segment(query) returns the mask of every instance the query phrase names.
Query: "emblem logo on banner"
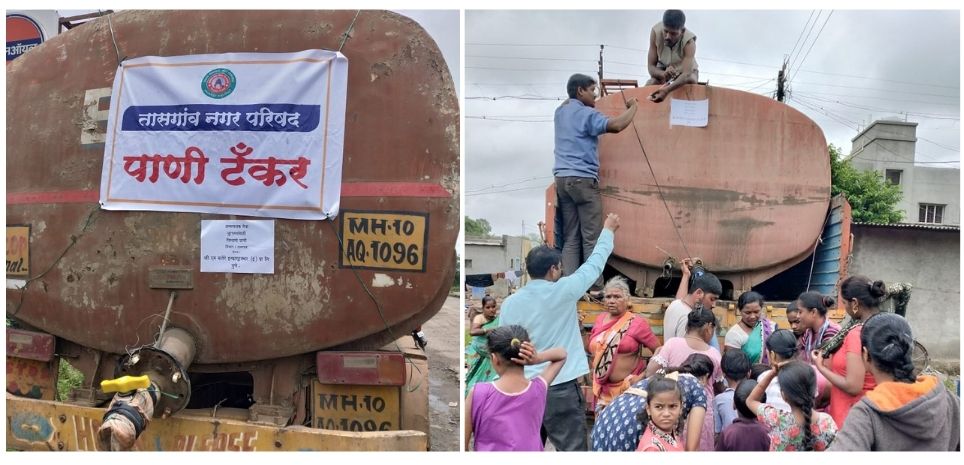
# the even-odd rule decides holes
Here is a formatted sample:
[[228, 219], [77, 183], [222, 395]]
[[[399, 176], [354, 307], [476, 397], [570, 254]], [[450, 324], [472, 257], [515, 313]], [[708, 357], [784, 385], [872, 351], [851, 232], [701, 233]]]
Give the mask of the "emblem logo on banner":
[[335, 217], [339, 209], [347, 79], [347, 59], [338, 52], [311, 50], [294, 53], [247, 53], [169, 57], [142, 57], [124, 62], [115, 76], [107, 127], [100, 202], [104, 209], [194, 212], [314, 220]]
[[202, 81], [202, 91], [209, 97], [216, 99], [224, 98], [232, 93], [236, 84], [236, 77], [229, 69], [223, 68], [219, 68], [211, 71], [206, 75]]

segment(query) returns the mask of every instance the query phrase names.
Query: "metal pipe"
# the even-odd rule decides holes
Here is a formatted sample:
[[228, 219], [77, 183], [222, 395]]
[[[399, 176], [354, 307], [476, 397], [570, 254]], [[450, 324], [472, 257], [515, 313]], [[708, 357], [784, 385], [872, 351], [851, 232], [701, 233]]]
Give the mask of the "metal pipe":
[[170, 291], [169, 302], [166, 309], [158, 337], [158, 348], [161, 339], [164, 335], [168, 322], [169, 317], [173, 304], [174, 300], [176, 296], [176, 291]]
[[173, 357], [180, 364], [182, 369], [187, 370], [192, 363], [196, 355], [197, 348], [194, 339], [191, 334], [184, 330], [179, 328], [172, 328], [166, 331], [158, 342], [157, 348], [165, 352]]

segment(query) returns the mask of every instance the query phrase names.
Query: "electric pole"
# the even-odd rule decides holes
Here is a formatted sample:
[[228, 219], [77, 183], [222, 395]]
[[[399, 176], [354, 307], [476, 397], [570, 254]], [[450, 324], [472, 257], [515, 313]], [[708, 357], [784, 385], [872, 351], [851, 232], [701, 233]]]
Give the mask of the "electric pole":
[[780, 102], [785, 102], [785, 91], [786, 69], [787, 64], [785, 60], [781, 69], [778, 71], [776, 99]]
[[[603, 72], [603, 55], [604, 45], [600, 43], [600, 48], [598, 66], [598, 77], [599, 87], [602, 88]], [[600, 96], [602, 96], [602, 89], [600, 89]]]

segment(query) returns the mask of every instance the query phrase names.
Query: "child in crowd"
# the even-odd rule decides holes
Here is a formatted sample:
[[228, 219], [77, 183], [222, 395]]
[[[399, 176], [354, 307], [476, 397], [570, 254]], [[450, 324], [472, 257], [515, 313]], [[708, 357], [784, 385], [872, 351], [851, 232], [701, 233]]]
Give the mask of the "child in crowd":
[[[488, 334], [488, 346], [492, 365], [499, 377], [496, 381], [476, 384], [466, 397], [464, 411], [466, 426], [464, 436], [467, 450], [474, 433], [475, 440], [474, 449], [478, 451], [543, 451], [543, 443], [540, 435], [548, 389], [566, 360], [566, 351], [562, 348], [554, 348], [538, 353], [530, 341], [527, 331], [517, 324], [497, 328]], [[531, 380], [525, 378], [523, 366], [544, 363], [551, 362], [541, 374]]]
[[658, 376], [651, 380], [646, 388], [647, 400], [645, 408], [640, 413], [638, 417], [643, 429], [643, 434], [637, 447], [637, 451], [650, 452], [683, 451], [685, 447], [680, 437], [681, 427], [680, 416], [683, 402], [681, 390], [676, 380], [671, 377]]
[[769, 364], [763, 364], [757, 363], [759, 364], [753, 364], [751, 365], [749, 378], [754, 380], [758, 380], [762, 374], [771, 369]]
[[[770, 442], [769, 429], [757, 421], [756, 414], [747, 405], [747, 400], [753, 389], [757, 386], [757, 381], [750, 379], [744, 379], [738, 383], [733, 396], [733, 403], [739, 415], [733, 422], [725, 427], [719, 436], [716, 445], [716, 451], [770, 451]], [[724, 363], [726, 363], [726, 355], [724, 355]]]
[[713, 399], [714, 408], [713, 412], [715, 428], [714, 430], [717, 435], [737, 418], [737, 412], [734, 408], [734, 393], [738, 383], [749, 375], [750, 369], [750, 364], [746, 354], [739, 350], [729, 350], [723, 354], [721, 364], [727, 386], [725, 390]]
[[661, 377], [675, 376], [683, 397], [680, 422], [684, 424], [685, 450], [698, 450], [709, 401], [706, 395], [705, 384], [715, 368], [710, 358], [702, 354], [691, 354], [680, 367], [668, 368], [663, 371], [664, 375], [656, 375], [639, 381], [618, 397], [597, 415], [592, 431], [592, 451], [613, 451], [630, 452], [637, 448], [642, 434], [641, 423], [633, 420], [645, 409], [648, 383]]
[[[804, 362], [796, 361], [778, 363], [772, 362], [772, 370], [764, 374], [757, 386], [755, 386], [746, 402], [748, 407], [757, 414], [758, 420], [770, 428], [770, 451], [824, 451], [833, 440], [837, 429], [831, 415], [814, 410], [814, 394], [816, 387], [816, 376], [812, 367]], [[778, 378], [783, 399], [789, 404], [791, 411], [786, 412], [761, 402], [767, 387], [774, 378]]]

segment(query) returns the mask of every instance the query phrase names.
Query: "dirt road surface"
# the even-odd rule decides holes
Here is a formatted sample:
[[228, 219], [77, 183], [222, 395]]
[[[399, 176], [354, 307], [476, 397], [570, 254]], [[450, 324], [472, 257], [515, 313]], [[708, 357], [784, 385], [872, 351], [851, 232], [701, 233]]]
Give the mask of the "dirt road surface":
[[459, 420], [461, 409], [459, 386], [461, 335], [459, 298], [450, 296], [436, 315], [422, 327], [429, 341], [426, 351], [429, 363], [429, 372], [430, 446], [430, 451], [459, 451]]

